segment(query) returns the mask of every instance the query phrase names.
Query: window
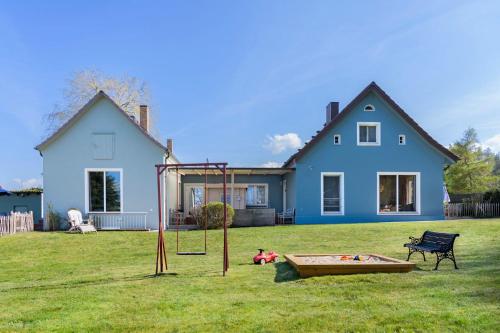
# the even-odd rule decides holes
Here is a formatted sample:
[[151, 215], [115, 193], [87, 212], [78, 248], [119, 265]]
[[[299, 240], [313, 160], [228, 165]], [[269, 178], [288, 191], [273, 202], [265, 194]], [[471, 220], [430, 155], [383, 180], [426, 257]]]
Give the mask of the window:
[[114, 155], [114, 134], [97, 133], [92, 134], [92, 138], [93, 158], [96, 159], [113, 159]]
[[344, 215], [344, 196], [343, 173], [337, 172], [321, 172], [321, 215]]
[[375, 111], [375, 107], [373, 105], [369, 104], [365, 106], [364, 109], [365, 112], [371, 112]]
[[336, 145], [340, 145], [341, 143], [341, 138], [340, 134], [335, 134], [334, 137], [334, 144]]
[[246, 195], [246, 205], [249, 206], [267, 206], [267, 185], [265, 184], [251, 184], [253, 185], [248, 185]]
[[405, 145], [406, 143], [406, 139], [405, 135], [399, 135], [399, 140], [398, 138], [399, 145]]
[[358, 145], [371, 146], [376, 146], [381, 144], [381, 140], [380, 122], [357, 122], [357, 139], [358, 137], [357, 143]]
[[378, 214], [420, 214], [420, 200], [419, 196], [420, 186], [420, 173], [382, 173], [378, 172], [378, 189], [377, 193], [378, 209]]
[[191, 190], [191, 207], [200, 207], [204, 205], [204, 189], [201, 187], [192, 187]]
[[86, 208], [87, 212], [122, 212], [122, 169], [86, 169]]

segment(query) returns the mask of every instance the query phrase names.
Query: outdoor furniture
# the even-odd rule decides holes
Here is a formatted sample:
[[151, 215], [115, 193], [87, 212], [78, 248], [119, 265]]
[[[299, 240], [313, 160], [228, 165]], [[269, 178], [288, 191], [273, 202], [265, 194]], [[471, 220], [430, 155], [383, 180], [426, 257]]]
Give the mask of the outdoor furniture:
[[67, 214], [68, 214], [68, 221], [70, 225], [70, 230], [69, 228], [68, 232], [79, 232], [84, 233], [93, 232], [97, 232], [97, 231], [92, 222], [92, 219], [84, 219], [82, 218], [82, 214], [79, 210], [75, 209], [70, 209]]
[[277, 214], [278, 218], [278, 224], [286, 224], [286, 221], [289, 220], [291, 225], [295, 223], [295, 209], [293, 208], [289, 208], [284, 211], [280, 213]]
[[403, 245], [409, 249], [407, 261], [410, 259], [411, 254], [418, 252], [422, 254], [425, 262], [426, 260], [424, 252], [435, 253], [437, 258], [435, 269], [437, 271], [439, 263], [443, 260], [447, 258], [453, 261], [456, 270], [458, 268], [455, 260], [453, 247], [455, 239], [459, 234], [440, 233], [429, 231], [425, 231], [421, 238], [410, 237], [410, 242]]

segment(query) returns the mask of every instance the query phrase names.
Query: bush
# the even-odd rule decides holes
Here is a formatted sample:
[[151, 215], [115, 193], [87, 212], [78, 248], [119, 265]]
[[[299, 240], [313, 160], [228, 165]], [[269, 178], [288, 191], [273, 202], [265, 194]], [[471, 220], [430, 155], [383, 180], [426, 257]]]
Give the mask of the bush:
[[[201, 229], [205, 229], [205, 216], [207, 219], [207, 229], [216, 229], [223, 228], [224, 220], [224, 215], [223, 217], [224, 209], [224, 204], [221, 202], [211, 202], [205, 205], [200, 209], [195, 210], [194, 214], [197, 224]], [[231, 205], [227, 204], [226, 206], [227, 216], [227, 226], [229, 227], [232, 223], [234, 215], [234, 210]]]
[[48, 212], [47, 217], [48, 221], [49, 231], [53, 231], [58, 230], [61, 228], [61, 222], [62, 218], [58, 212], [54, 210], [53, 206], [50, 202], [48, 205]]
[[493, 190], [485, 192], [483, 197], [483, 201], [485, 202], [496, 203], [500, 203], [500, 190], [498, 189], [494, 190]]

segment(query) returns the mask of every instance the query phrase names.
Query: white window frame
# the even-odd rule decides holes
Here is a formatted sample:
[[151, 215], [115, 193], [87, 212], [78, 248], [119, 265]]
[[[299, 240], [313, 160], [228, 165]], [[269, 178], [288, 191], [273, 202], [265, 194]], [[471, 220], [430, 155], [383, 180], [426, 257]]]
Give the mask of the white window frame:
[[[369, 104], [365, 105], [365, 106], [363, 110], [366, 112], [374, 112], [376, 110], [374, 106], [375, 105]], [[371, 110], [366, 109], [368, 108], [370, 107], [373, 109]]]
[[269, 184], [265, 183], [248, 183], [246, 188], [247, 188], [248, 191], [248, 187], [253, 186], [264, 186], [265, 188], [265, 203], [263, 204], [247, 205], [247, 200], [248, 196], [246, 194], [245, 201], [245, 207], [269, 207], [269, 196], [268, 192], [269, 188]]
[[[345, 212], [344, 209], [344, 172], [321, 172], [320, 177], [320, 182], [321, 186], [320, 193], [321, 216], [343, 216]], [[338, 212], [325, 212], [324, 209], [324, 176], [339, 176], [340, 178], [340, 191], [339, 189], [340, 197], [340, 211]]]
[[[378, 215], [421, 215], [421, 206], [420, 183], [420, 172], [377, 172], [376, 191], [377, 203], [376, 210]], [[415, 201], [416, 199], [416, 211], [410, 212], [401, 212], [397, 211], [393, 212], [380, 212], [380, 193], [379, 189], [380, 183], [380, 177], [385, 175], [393, 176], [408, 175], [416, 176]], [[396, 177], [396, 209], [399, 210], [399, 177]]]
[[[381, 144], [381, 123], [379, 122], [357, 122], [357, 145], [360, 146], [380, 146]], [[360, 127], [363, 126], [375, 126], [376, 128], [376, 142], [361, 142], [360, 139]]]
[[402, 134], [401, 133], [398, 137], [398, 144], [401, 145], [406, 145], [406, 136]]
[[[86, 214], [90, 213], [109, 214], [123, 213], [123, 204], [124, 200], [123, 193], [123, 168], [84, 168], [85, 188], [85, 210]], [[95, 212], [89, 210], [90, 204], [89, 199], [90, 201], [89, 190], [89, 172], [120, 172], [120, 211], [107, 212], [105, 203], [106, 199], [106, 183], [104, 180], [104, 211]]]
[[[335, 134], [334, 137], [334, 145], [341, 145], [341, 135], [339, 134]], [[336, 140], [337, 138], [338, 139], [337, 141], [339, 142], [336, 142]]]

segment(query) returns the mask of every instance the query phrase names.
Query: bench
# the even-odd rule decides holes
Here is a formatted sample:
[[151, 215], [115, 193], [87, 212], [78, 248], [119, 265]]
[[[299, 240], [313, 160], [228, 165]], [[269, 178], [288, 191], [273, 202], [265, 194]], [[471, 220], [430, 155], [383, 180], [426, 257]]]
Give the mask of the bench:
[[440, 232], [425, 231], [421, 238], [410, 237], [410, 243], [403, 244], [409, 251], [407, 261], [409, 261], [410, 257], [413, 253], [418, 252], [422, 254], [425, 262], [426, 260], [424, 252], [435, 253], [437, 258], [436, 266], [434, 270], [437, 270], [439, 264], [442, 260], [447, 258], [453, 261], [456, 270], [458, 268], [455, 260], [453, 247], [455, 239], [460, 234], [438, 233]]

